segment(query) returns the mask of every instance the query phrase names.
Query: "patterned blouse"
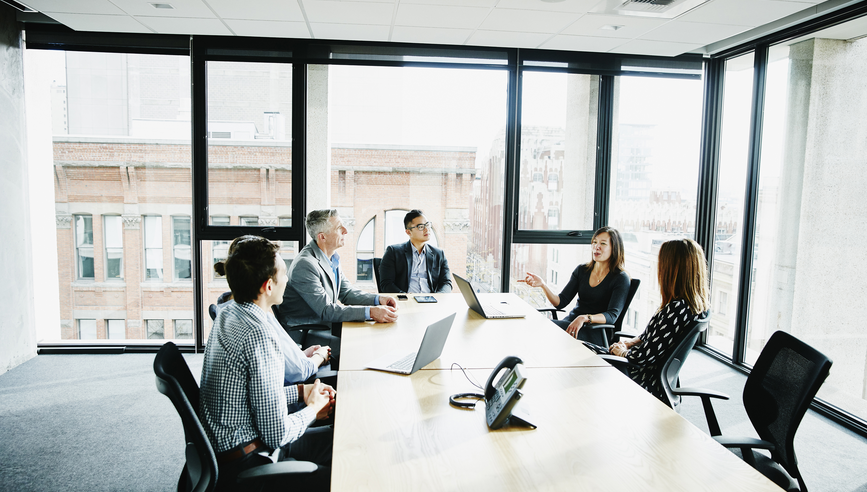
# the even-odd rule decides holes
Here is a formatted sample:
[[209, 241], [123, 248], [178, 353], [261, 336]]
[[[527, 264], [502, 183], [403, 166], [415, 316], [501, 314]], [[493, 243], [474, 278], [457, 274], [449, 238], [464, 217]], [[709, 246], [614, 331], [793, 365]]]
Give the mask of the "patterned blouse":
[[667, 359], [677, 345], [686, 335], [686, 327], [693, 321], [699, 318], [701, 314], [692, 314], [687, 302], [682, 299], [676, 299], [669, 303], [652, 317], [645, 331], [640, 336], [641, 342], [630, 349], [625, 356], [629, 361], [641, 367], [635, 368], [630, 368], [630, 377], [643, 388], [668, 405], [668, 401], [659, 378], [661, 366]]

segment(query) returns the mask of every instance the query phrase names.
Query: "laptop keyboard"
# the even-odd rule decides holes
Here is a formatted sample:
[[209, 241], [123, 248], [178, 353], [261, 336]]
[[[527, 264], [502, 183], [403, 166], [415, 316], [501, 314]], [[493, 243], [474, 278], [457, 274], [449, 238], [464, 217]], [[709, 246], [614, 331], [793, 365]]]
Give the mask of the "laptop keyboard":
[[501, 311], [492, 305], [488, 304], [484, 306], [485, 315], [490, 318], [497, 317], [508, 317], [512, 315], [508, 314]]
[[416, 353], [414, 352], [399, 360], [389, 365], [388, 368], [393, 369], [398, 371], [409, 372], [412, 368], [416, 358]]

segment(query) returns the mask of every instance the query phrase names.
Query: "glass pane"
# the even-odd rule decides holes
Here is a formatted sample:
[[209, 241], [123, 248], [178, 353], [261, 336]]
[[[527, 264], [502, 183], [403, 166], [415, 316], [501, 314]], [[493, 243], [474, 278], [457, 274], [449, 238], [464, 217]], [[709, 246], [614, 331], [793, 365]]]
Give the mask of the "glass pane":
[[638, 331], [643, 331], [661, 301], [658, 289], [656, 264], [659, 246], [662, 242], [683, 237], [694, 237], [700, 145], [703, 81], [695, 80], [636, 77], [617, 77], [615, 81], [615, 107], [613, 127], [610, 224], [620, 231], [624, 242], [625, 266], [630, 277], [640, 279], [641, 283], [630, 309], [631, 316], [626, 320]]
[[191, 221], [189, 217], [172, 217], [173, 230], [172, 233], [173, 241], [174, 279], [191, 279]]
[[164, 326], [164, 320], [160, 319], [158, 320], [146, 320], [146, 337], [149, 339], [165, 339]]
[[[514, 244], [512, 248], [512, 259], [510, 285], [510, 291], [515, 293], [536, 308], [548, 308], [552, 307], [541, 288], [533, 288], [517, 280], [523, 280], [529, 271], [541, 277], [554, 293], [560, 293], [569, 281], [571, 274], [576, 267], [591, 260], [591, 250], [589, 245], [539, 244]], [[575, 305], [576, 299], [569, 304], [564, 313], [557, 313], [561, 320]]]
[[184, 319], [179, 319], [174, 321], [174, 338], [179, 339], [188, 339], [192, 338], [192, 320]]
[[522, 76], [523, 85], [521, 115], [520, 186], [518, 229], [547, 230], [588, 230], [593, 228], [595, 185], [599, 77], [594, 75], [535, 72], [524, 72]]
[[278, 217], [291, 218], [291, 156], [292, 64], [274, 63], [223, 62], [210, 61], [206, 63], [207, 80], [208, 193], [210, 214], [245, 218], [231, 225], [278, 226]]
[[[80, 339], [91, 340], [125, 339], [128, 345], [148, 338], [145, 320], [193, 319], [192, 288], [172, 282], [172, 216], [192, 216], [190, 129], [190, 58], [181, 56], [26, 50], [28, 105], [28, 135], [34, 143], [27, 150], [35, 183], [53, 191], [53, 200], [30, 211], [34, 224], [54, 224], [54, 230], [35, 233], [34, 248], [45, 248], [45, 257], [57, 255], [57, 264], [45, 275], [56, 275], [59, 283], [55, 300], [47, 299], [37, 316], [37, 341], [48, 343]], [[53, 171], [44, 177], [38, 170], [47, 168]]]
[[[867, 260], [862, 251], [867, 239], [867, 230], [861, 225], [867, 215], [867, 203], [864, 199], [867, 179], [863, 171], [867, 125], [863, 109], [867, 100], [867, 89], [862, 80], [867, 71], [867, 31], [853, 22], [770, 48], [766, 86], [753, 281], [747, 337], [746, 362], [753, 364], [772, 332], [779, 330], [787, 331], [830, 357], [834, 363], [831, 374], [820, 389], [819, 397], [861, 418], [867, 418], [867, 342], [862, 321], [867, 317], [863, 280], [867, 275]], [[840, 265], [829, 271], [829, 260]], [[847, 39], [836, 39], [842, 31]]]
[[745, 197], [746, 173], [748, 162], [750, 119], [754, 53], [749, 53], [726, 61], [720, 153], [720, 164], [713, 261], [712, 270], [711, 309], [714, 314], [711, 318], [708, 331], [708, 344], [731, 356], [733, 352], [733, 340], [737, 316], [736, 303], [740, 277], [743, 209]]
[[[496, 70], [449, 69], [397, 67], [315, 66], [308, 67], [308, 209], [337, 208], [349, 231], [345, 247], [338, 251], [346, 276], [360, 288], [376, 292], [373, 278], [361, 260], [382, 256], [388, 244], [408, 241], [402, 219], [408, 210], [421, 209], [434, 230], [430, 242], [444, 250], [452, 272], [469, 276], [483, 291], [499, 290], [502, 234], [503, 174], [504, 170], [507, 72]], [[371, 250], [367, 241], [358, 246], [363, 228], [376, 218]]]

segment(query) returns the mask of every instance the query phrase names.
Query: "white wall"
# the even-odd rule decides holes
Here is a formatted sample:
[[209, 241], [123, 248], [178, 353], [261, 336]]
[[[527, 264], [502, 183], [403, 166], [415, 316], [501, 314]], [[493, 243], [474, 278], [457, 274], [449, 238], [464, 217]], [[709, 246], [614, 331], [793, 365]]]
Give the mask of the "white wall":
[[25, 118], [23, 62], [21, 37], [16, 25], [14, 11], [0, 3], [0, 116], [0, 190], [0, 231], [3, 243], [0, 249], [0, 298], [4, 303], [0, 322], [0, 374], [35, 356], [36, 350], [34, 315], [34, 282], [32, 267], [29, 203], [29, 189], [27, 168]]

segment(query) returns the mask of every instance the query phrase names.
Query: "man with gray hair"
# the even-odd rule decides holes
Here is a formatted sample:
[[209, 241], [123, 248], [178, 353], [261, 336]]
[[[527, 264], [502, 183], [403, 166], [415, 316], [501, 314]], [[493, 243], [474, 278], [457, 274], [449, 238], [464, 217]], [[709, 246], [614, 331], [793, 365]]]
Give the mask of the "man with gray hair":
[[[371, 320], [381, 323], [395, 322], [397, 318], [397, 303], [395, 298], [367, 293], [352, 286], [342, 273], [336, 250], [344, 245], [347, 231], [336, 209], [311, 211], [307, 216], [306, 227], [313, 241], [307, 244], [294, 259], [288, 271], [289, 281], [283, 297], [283, 302], [278, 309], [278, 319], [286, 329], [323, 325], [328, 326], [345, 321], [356, 321]], [[336, 353], [334, 340], [330, 345]]]

